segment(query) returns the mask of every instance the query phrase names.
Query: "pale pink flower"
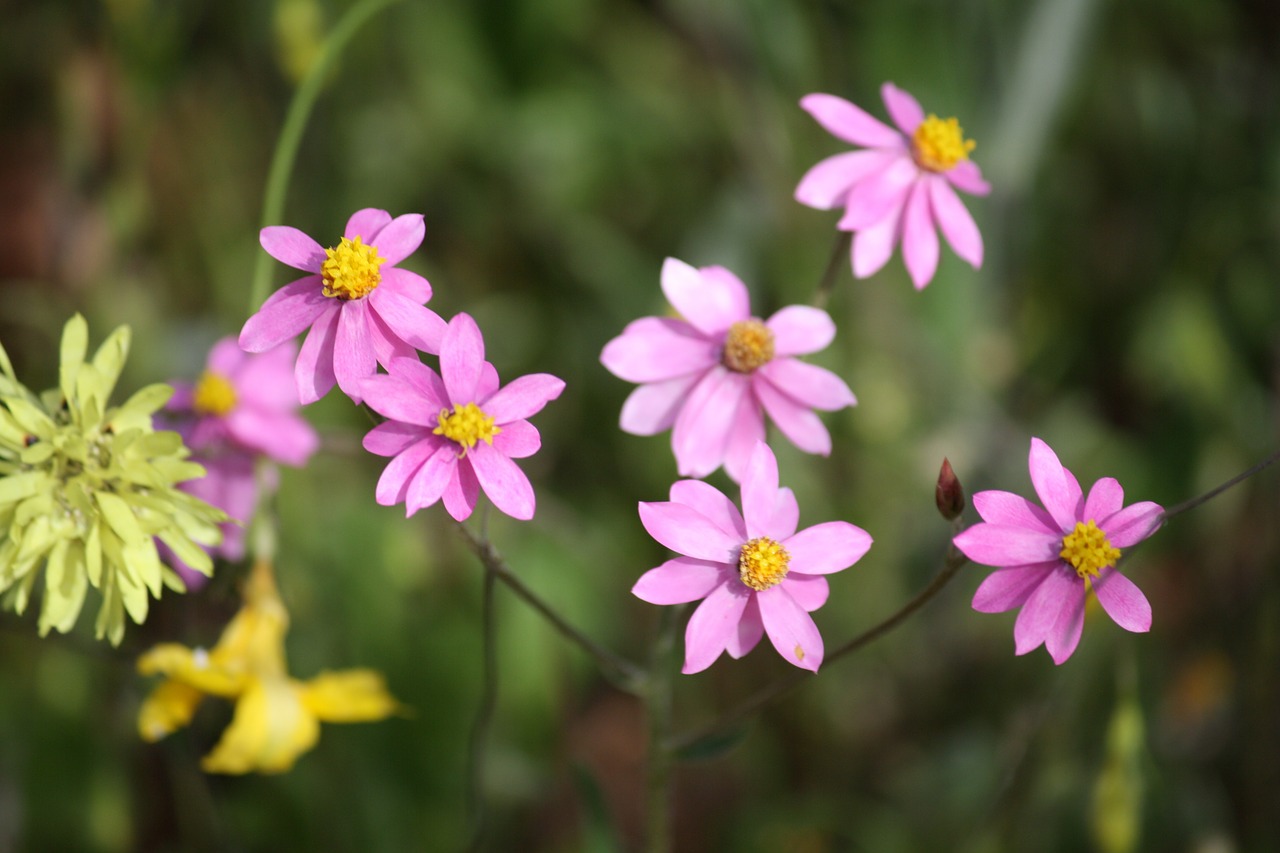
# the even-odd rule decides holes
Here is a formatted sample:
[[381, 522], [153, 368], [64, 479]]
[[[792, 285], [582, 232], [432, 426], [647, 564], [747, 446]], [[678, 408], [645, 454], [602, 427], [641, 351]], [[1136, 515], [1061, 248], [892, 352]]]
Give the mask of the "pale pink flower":
[[260, 232], [260, 244], [273, 258], [311, 274], [278, 289], [246, 323], [239, 337], [240, 346], [250, 352], [264, 352], [310, 328], [294, 370], [298, 396], [303, 403], [316, 402], [336, 384], [356, 403], [361, 402], [360, 382], [397, 358], [416, 356], [418, 350], [437, 355], [446, 323], [423, 304], [431, 297], [430, 285], [422, 276], [396, 266], [421, 244], [424, 234], [423, 217], [409, 213], [393, 219], [387, 211], [369, 208], [352, 214], [339, 245], [326, 249], [299, 230], [288, 226], [268, 226]]
[[964, 139], [957, 120], [927, 116], [913, 96], [887, 82], [882, 86], [882, 97], [897, 130], [886, 125], [853, 104], [834, 95], [816, 93], [805, 96], [799, 103], [828, 131], [842, 140], [867, 149], [830, 156], [809, 170], [798, 185], [794, 197], [803, 204], [819, 209], [846, 208], [837, 228], [853, 232], [852, 263], [855, 277], [866, 278], [881, 269], [891, 256], [895, 245], [901, 241], [905, 263], [916, 289], [922, 289], [933, 279], [939, 256], [938, 227], [957, 254], [977, 269], [983, 262], [983, 242], [978, 227], [952, 187], [974, 195], [987, 195], [991, 188], [968, 155], [975, 143]]
[[512, 460], [530, 456], [540, 448], [540, 434], [527, 420], [563, 391], [564, 381], [547, 373], [522, 376], [501, 388], [495, 368], [484, 360], [484, 341], [472, 317], [460, 313], [447, 325], [440, 351], [441, 375], [415, 359], [394, 359], [390, 373], [365, 380], [362, 391], [369, 407], [389, 419], [366, 434], [362, 445], [376, 455], [396, 457], [385, 468], [376, 487], [376, 500], [385, 507], [405, 502], [407, 516], [442, 499], [449, 514], [459, 522], [468, 518], [474, 508], [481, 488], [499, 510], [517, 519], [532, 519], [536, 507], [532, 485]]
[[1123, 548], [1132, 546], [1152, 535], [1161, 524], [1163, 509], [1152, 501], [1123, 506], [1123, 489], [1114, 478], [1099, 479], [1085, 497], [1077, 481], [1043, 440], [1032, 438], [1029, 459], [1030, 478], [1044, 508], [1017, 495], [997, 490], [975, 493], [973, 503], [983, 520], [954, 537], [954, 545], [972, 561], [999, 568], [985, 579], [974, 594], [973, 608], [981, 612], [1002, 612], [1022, 607], [1013, 628], [1017, 655], [1025, 654], [1043, 643], [1056, 664], [1062, 664], [1074, 652], [1082, 635], [1086, 595], [1092, 590], [1103, 609], [1120, 627], [1132, 632], [1148, 632], [1152, 620], [1151, 607], [1140, 589], [1116, 568]]
[[681, 476], [704, 477], [723, 465], [731, 478], [740, 482], [756, 443], [765, 439], [765, 412], [791, 442], [805, 452], [829, 455], [831, 437], [814, 410], [832, 411], [857, 404], [847, 384], [832, 372], [793, 357], [822, 350], [835, 338], [835, 324], [826, 312], [809, 306], [788, 306], [762, 321], [751, 315], [747, 288], [732, 272], [718, 265], [699, 269], [669, 257], [662, 268], [661, 287], [680, 318], [646, 317], [634, 321], [605, 346], [600, 358], [606, 368], [622, 379], [640, 384], [625, 401], [619, 425], [625, 432], [649, 436], [671, 428], [673, 450]]
[[827, 522], [796, 532], [800, 511], [792, 490], [779, 487], [775, 456], [765, 443], [757, 442], [745, 470], [741, 488], [741, 514], [731, 500], [704, 480], [683, 480], [672, 484], [669, 502], [639, 503], [639, 513], [646, 530], [660, 543], [681, 555], [643, 574], [631, 592], [650, 604], [681, 604], [701, 599], [686, 628], [686, 654], [683, 673], [695, 673], [706, 669], [724, 652], [741, 659], [767, 633], [776, 650], [792, 665], [816, 672], [825, 656], [822, 638], [810, 614], [826, 602], [829, 590], [825, 576], [853, 565], [867, 552], [873, 540], [864, 530], [844, 521]]

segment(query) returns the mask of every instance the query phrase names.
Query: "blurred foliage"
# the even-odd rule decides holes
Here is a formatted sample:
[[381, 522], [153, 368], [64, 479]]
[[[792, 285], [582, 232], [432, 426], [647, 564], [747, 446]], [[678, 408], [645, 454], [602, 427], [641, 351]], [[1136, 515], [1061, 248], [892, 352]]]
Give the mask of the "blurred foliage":
[[[381, 13], [352, 40], [311, 119], [291, 186], [286, 223], [325, 240], [360, 206], [425, 214], [428, 238], [407, 264], [433, 281], [435, 311], [475, 315], [503, 379], [545, 370], [566, 378], [567, 392], [536, 418], [545, 449], [524, 463], [540, 497], [534, 523], [492, 518], [492, 537], [530, 585], [603, 643], [642, 660], [656, 613], [627, 594], [636, 577], [666, 557], [638, 525], [635, 501], [662, 499], [675, 472], [666, 437], [636, 438], [614, 428], [627, 387], [600, 368], [597, 353], [633, 317], [663, 311], [657, 275], [664, 256], [733, 268], [752, 288], [759, 311], [810, 300], [832, 248], [836, 215], [800, 207], [790, 196], [805, 168], [842, 148], [796, 106], [806, 92], [832, 91], [883, 117], [878, 86], [891, 79], [941, 115], [959, 115], [996, 190], [969, 204], [985, 234], [988, 262], [977, 274], [946, 251], [933, 285], [915, 294], [897, 257], [875, 279], [855, 282], [844, 265], [830, 308], [841, 328], [835, 346], [814, 359], [846, 377], [861, 405], [826, 418], [836, 442], [829, 460], [778, 447], [783, 480], [797, 490], [804, 524], [846, 517], [877, 538], [869, 557], [834, 580], [831, 601], [815, 618], [833, 646], [892, 611], [936, 571], [949, 533], [932, 508], [937, 465], [948, 455], [968, 492], [995, 487], [1027, 492], [1027, 440], [1041, 435], [1084, 480], [1116, 475], [1132, 499], [1174, 504], [1219, 483], [1271, 451], [1280, 432], [1280, 250], [1279, 11], [1264, 0], [992, 0], [985, 2], [782, 0], [410, 0]], [[1122, 772], [1142, 781], [1137, 850], [1280, 850], [1277, 709], [1280, 705], [1280, 487], [1271, 471], [1172, 523], [1126, 565], [1155, 607], [1153, 633], [1136, 637], [1094, 618], [1075, 657], [1057, 669], [1043, 652], [1014, 658], [1010, 616], [975, 615], [967, 603], [983, 572], [966, 571], [912, 622], [768, 710], [733, 751], [680, 767], [675, 816], [679, 849], [752, 851], [1089, 850], [1096, 797], [1119, 762], [1107, 720], [1131, 714]], [[465, 743], [479, 696], [480, 569], [438, 507], [408, 520], [371, 500], [381, 461], [358, 451], [366, 417], [333, 395], [308, 409], [327, 449], [304, 471], [285, 471], [278, 501], [280, 589], [294, 617], [288, 652], [296, 669], [376, 667], [415, 717], [329, 730], [285, 777], [205, 777], [197, 766], [227, 720], [208, 716], [156, 746], [136, 739], [134, 718], [147, 686], [132, 670], [135, 652], [158, 640], [209, 646], [235, 609], [242, 566], [227, 565], [200, 595], [166, 597], [117, 654], [81, 633], [38, 641], [32, 618], [0, 621], [0, 850], [457, 849], [466, 842]], [[0, 338], [30, 386], [54, 384], [58, 330], [78, 310], [98, 329], [131, 323], [136, 343], [120, 391], [198, 372], [210, 343], [244, 323], [267, 164], [296, 79], [346, 5], [335, 0], [259, 3], [60, 0], [9, 7], [0, 36], [0, 215], [8, 241], [0, 259]], [[641, 827], [644, 714], [523, 606], [499, 590], [501, 694], [488, 768], [491, 848], [554, 851], [634, 845]], [[765, 648], [676, 683], [676, 725], [701, 723], [787, 668]], [[1132, 656], [1132, 696], [1117, 694], [1117, 661]]]

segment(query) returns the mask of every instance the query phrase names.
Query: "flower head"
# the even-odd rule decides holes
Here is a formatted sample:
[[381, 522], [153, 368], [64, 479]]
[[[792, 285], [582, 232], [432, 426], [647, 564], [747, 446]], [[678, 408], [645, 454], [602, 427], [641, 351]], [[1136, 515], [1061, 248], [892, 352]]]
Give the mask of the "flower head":
[[625, 432], [647, 436], [672, 428], [672, 447], [681, 476], [704, 477], [723, 465], [733, 479], [740, 482], [756, 443], [765, 438], [765, 413], [791, 442], [808, 453], [830, 454], [831, 437], [813, 410], [834, 411], [857, 403], [845, 382], [831, 372], [794, 358], [824, 349], [835, 336], [835, 326], [829, 315], [815, 307], [786, 306], [764, 321], [751, 316], [747, 287], [733, 273], [721, 267], [696, 268], [670, 257], [662, 266], [662, 290], [681, 318], [647, 317], [634, 321], [605, 346], [600, 358], [605, 367], [624, 380], [641, 383], [624, 403], [620, 425]]
[[273, 258], [311, 274], [289, 284], [274, 293], [246, 323], [239, 337], [239, 345], [248, 352], [264, 352], [310, 329], [295, 366], [296, 386], [301, 403], [316, 402], [336, 384], [356, 403], [361, 402], [361, 381], [376, 373], [377, 363], [389, 369], [392, 359], [415, 356], [418, 350], [437, 355], [446, 323], [423, 304], [431, 297], [431, 287], [423, 277], [395, 266], [420, 245], [425, 231], [420, 214], [405, 214], [394, 219], [384, 210], [364, 209], [353, 214], [338, 245], [326, 249], [294, 227], [273, 226], [262, 229], [259, 242]]
[[472, 317], [459, 313], [448, 325], [440, 351], [441, 375], [415, 359], [395, 360], [390, 373], [367, 379], [362, 390], [368, 406], [388, 419], [364, 436], [364, 449], [381, 456], [392, 456], [377, 485], [376, 499], [384, 507], [404, 502], [407, 516], [442, 499], [450, 515], [460, 522], [471, 515], [481, 488], [499, 510], [517, 519], [528, 520], [534, 516], [535, 498], [530, 482], [512, 460], [530, 456], [540, 448], [540, 433], [526, 420], [562, 393], [564, 381], [549, 374], [525, 375], [500, 388], [497, 372], [484, 358], [483, 338]]
[[901, 241], [905, 264], [917, 290], [926, 287], [936, 271], [939, 256], [938, 227], [957, 254], [977, 269], [984, 259], [981, 233], [953, 189], [985, 196], [991, 189], [969, 156], [976, 143], [965, 138], [957, 119], [925, 114], [915, 98], [890, 83], [884, 83], [881, 95], [897, 129], [889, 127], [848, 101], [830, 94], [807, 94], [799, 103], [830, 133], [865, 150], [843, 153], [823, 160], [805, 174], [794, 193], [798, 202], [819, 209], [846, 208], [838, 228], [854, 232], [852, 262], [855, 275], [861, 279], [873, 275], [888, 261], [895, 245]]
[[117, 645], [123, 637], [126, 613], [139, 624], [147, 617], [149, 595], [159, 598], [163, 585], [182, 592], [183, 583], [159, 562], [157, 539], [206, 575], [212, 567], [201, 547], [219, 542], [218, 524], [227, 518], [220, 510], [180, 490], [176, 484], [204, 475], [204, 468], [186, 459], [188, 451], [178, 433], [154, 430], [151, 417], [170, 397], [172, 388], [159, 383], [142, 388], [119, 407], [108, 403], [129, 351], [129, 327], [118, 327], [87, 361], [88, 329], [83, 317], [76, 315], [63, 328], [58, 388], [35, 396], [18, 382], [6, 355], [0, 347], [0, 591], [7, 590], [6, 606], [24, 612], [41, 567], [47, 568], [38, 630], [68, 632], [77, 620], [90, 585], [103, 593], [95, 631]]
[[639, 503], [640, 517], [647, 531], [660, 543], [681, 555], [645, 573], [631, 590], [639, 598], [652, 604], [680, 604], [703, 599], [688, 621], [684, 673], [696, 673], [709, 667], [724, 651], [738, 659], [754, 648], [765, 632], [781, 656], [795, 666], [817, 672], [825, 653], [822, 638], [809, 613], [824, 605], [829, 591], [826, 575], [849, 567], [865, 554], [873, 541], [865, 531], [844, 521], [827, 522], [796, 532], [800, 509], [790, 488], [779, 488], [776, 460], [768, 446], [758, 441], [748, 462], [741, 488], [742, 513], [723, 493], [701, 480], [681, 480], [672, 485], [669, 502]]
[[1121, 627], [1132, 632], [1147, 632], [1151, 624], [1151, 608], [1145, 596], [1117, 567], [1122, 550], [1150, 537], [1160, 526], [1163, 508], [1149, 501], [1123, 506], [1123, 489], [1113, 477], [1097, 480], [1086, 497], [1077, 481], [1043, 440], [1032, 438], [1029, 459], [1030, 478], [1044, 508], [1017, 495], [1001, 491], [984, 491], [973, 495], [973, 503], [983, 520], [954, 537], [955, 546], [975, 563], [998, 567], [979, 587], [972, 602], [975, 610], [992, 613], [1022, 608], [1013, 628], [1017, 654], [1022, 655], [1044, 644], [1056, 664], [1061, 664], [1073, 654], [1082, 634], [1086, 596], [1091, 590], [1106, 613]]
[[244, 604], [211, 650], [192, 649], [174, 643], [158, 644], [137, 660], [140, 674], [166, 676], [140, 708], [138, 724], [140, 736], [151, 743], [188, 724], [206, 694], [236, 701], [234, 717], [217, 745], [201, 762], [207, 772], [239, 774], [250, 772], [275, 773], [288, 771], [300, 755], [313, 747], [319, 738], [319, 722], [363, 722], [383, 719], [402, 710], [376, 671], [361, 669], [326, 672], [304, 683], [288, 676], [283, 641], [288, 627], [288, 614], [278, 594], [269, 562], [258, 561], [244, 587]]

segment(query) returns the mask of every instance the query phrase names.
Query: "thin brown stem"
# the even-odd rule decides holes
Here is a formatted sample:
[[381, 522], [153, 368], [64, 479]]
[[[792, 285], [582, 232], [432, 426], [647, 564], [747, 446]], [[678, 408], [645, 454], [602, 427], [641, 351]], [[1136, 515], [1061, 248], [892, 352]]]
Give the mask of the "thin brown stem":
[[1183, 502], [1165, 510], [1162, 515], [1162, 519], [1168, 519], [1195, 508], [1263, 470], [1280, 459], [1280, 451], [1279, 449], [1261, 462], [1206, 493], [1202, 495]]
[[836, 275], [844, 263], [849, 251], [852, 236], [851, 232], [839, 231], [828, 262], [813, 299], [813, 306], [824, 309], [835, 286]]

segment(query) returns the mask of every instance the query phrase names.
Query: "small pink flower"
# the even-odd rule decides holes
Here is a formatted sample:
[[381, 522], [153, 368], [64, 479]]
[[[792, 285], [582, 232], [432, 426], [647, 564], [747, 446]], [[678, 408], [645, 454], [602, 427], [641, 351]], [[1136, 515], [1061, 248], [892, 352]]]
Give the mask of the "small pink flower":
[[634, 321], [605, 346], [600, 358], [606, 368], [622, 379], [640, 384], [623, 405], [620, 427], [635, 435], [653, 435], [672, 427], [672, 446], [681, 476], [704, 477], [723, 465], [731, 478], [740, 482], [756, 443], [765, 439], [765, 412], [788, 439], [805, 452], [829, 455], [832, 446], [829, 433], [813, 410], [834, 411], [857, 403], [845, 382], [830, 371], [793, 358], [822, 350], [835, 338], [835, 324], [825, 311], [805, 306], [784, 307], [764, 322], [751, 315], [747, 288], [733, 273], [718, 265], [699, 269], [669, 257], [662, 268], [661, 288], [681, 318], [647, 317]]
[[362, 387], [368, 406], [389, 419], [365, 434], [364, 449], [381, 456], [393, 456], [377, 484], [376, 499], [384, 507], [404, 502], [407, 516], [442, 499], [449, 514], [459, 522], [468, 518], [474, 508], [481, 488], [499, 510], [522, 521], [534, 516], [535, 498], [530, 482], [512, 460], [530, 456], [540, 448], [540, 434], [527, 420], [563, 391], [564, 381], [550, 374], [526, 374], [500, 389], [497, 372], [484, 358], [484, 343], [473, 318], [460, 313], [447, 325], [440, 351], [441, 376], [416, 359], [394, 359], [390, 373], [366, 379]]
[[423, 277], [395, 266], [421, 245], [425, 229], [420, 214], [406, 214], [393, 219], [386, 211], [369, 208], [353, 214], [337, 247], [326, 249], [294, 227], [273, 226], [262, 229], [259, 242], [272, 257], [311, 274], [278, 289], [246, 323], [239, 337], [240, 346], [250, 352], [266, 351], [310, 328], [294, 370], [298, 394], [303, 403], [316, 402], [336, 384], [357, 404], [361, 401], [360, 382], [398, 357], [416, 357], [416, 350], [437, 354], [446, 323], [423, 304], [431, 297], [431, 287]]
[[1025, 654], [1043, 643], [1056, 664], [1061, 664], [1073, 654], [1082, 635], [1086, 595], [1091, 589], [1106, 613], [1121, 627], [1132, 632], [1148, 632], [1152, 618], [1150, 605], [1141, 591], [1116, 566], [1123, 548], [1132, 546], [1152, 535], [1161, 524], [1163, 509], [1152, 501], [1123, 506], [1123, 489], [1114, 478], [1099, 479], [1085, 498], [1078, 482], [1043, 440], [1032, 438], [1029, 460], [1031, 480], [1044, 508], [1017, 495], [997, 490], [975, 493], [973, 503], [984, 521], [955, 536], [954, 545], [974, 562], [999, 568], [978, 587], [972, 603], [976, 611], [993, 613], [1022, 608], [1013, 628], [1017, 655]]
[[681, 604], [703, 599], [687, 623], [684, 674], [705, 670], [724, 652], [741, 659], [767, 633], [778, 652], [793, 665], [816, 672], [825, 656], [822, 638], [810, 614], [826, 602], [829, 590], [825, 576], [853, 565], [868, 551], [873, 539], [863, 530], [846, 522], [827, 522], [796, 532], [800, 511], [792, 490], [779, 487], [775, 456], [765, 443], [757, 442], [745, 470], [741, 488], [742, 513], [722, 492], [700, 480], [681, 480], [672, 485], [669, 502], [639, 503], [639, 514], [646, 529], [658, 542], [682, 555], [646, 572], [631, 590], [638, 598], [653, 604]]
[[990, 187], [968, 155], [975, 143], [964, 139], [958, 121], [925, 114], [917, 101], [909, 94], [886, 82], [882, 88], [882, 98], [898, 130], [893, 129], [844, 99], [828, 94], [809, 94], [799, 102], [826, 130], [843, 140], [867, 149], [828, 157], [809, 170], [798, 185], [794, 197], [803, 204], [819, 209], [846, 208], [838, 228], [853, 232], [852, 261], [855, 277], [867, 278], [882, 268], [900, 240], [906, 265], [916, 289], [923, 289], [933, 278], [939, 259], [938, 226], [957, 254], [977, 269], [983, 262], [983, 244], [980, 231], [952, 187], [974, 195], [988, 195]]

